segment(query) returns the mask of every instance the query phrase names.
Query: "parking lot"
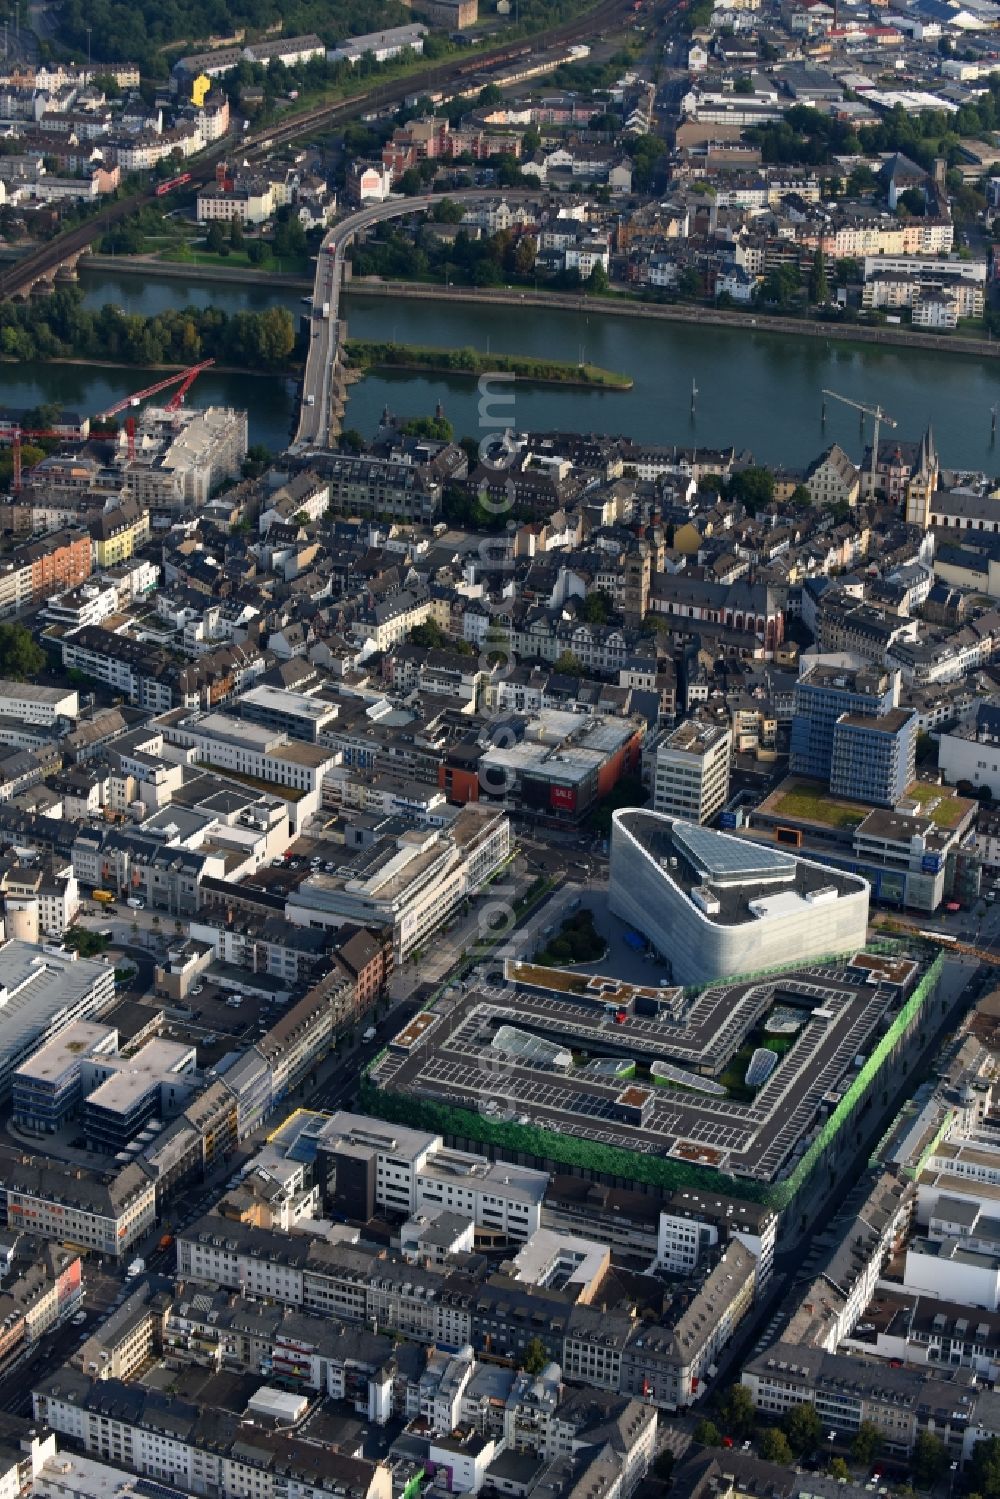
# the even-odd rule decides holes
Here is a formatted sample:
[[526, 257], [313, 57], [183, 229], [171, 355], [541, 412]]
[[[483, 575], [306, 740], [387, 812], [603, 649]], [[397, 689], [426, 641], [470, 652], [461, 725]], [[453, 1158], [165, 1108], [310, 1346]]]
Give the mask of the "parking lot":
[[[196, 984], [183, 1005], [173, 1007], [162, 1034], [169, 1039], [188, 1043], [197, 1047], [199, 1065], [210, 1066], [231, 1050], [250, 1047], [269, 1029], [286, 1005], [257, 995], [241, 994], [231, 985], [205, 980]], [[241, 975], [237, 975], [233, 983], [238, 982]]]

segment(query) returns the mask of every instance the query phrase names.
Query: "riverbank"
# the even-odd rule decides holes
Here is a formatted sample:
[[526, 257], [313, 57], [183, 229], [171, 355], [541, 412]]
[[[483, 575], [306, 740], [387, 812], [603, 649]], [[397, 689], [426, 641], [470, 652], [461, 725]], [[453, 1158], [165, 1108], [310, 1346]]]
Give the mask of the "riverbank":
[[[623, 297], [591, 297], [584, 294], [532, 289], [518, 290], [446, 286], [429, 283], [348, 278], [343, 289], [351, 295], [495, 306], [520, 307], [529, 304], [556, 310], [599, 312], [614, 316], [724, 327], [740, 327], [804, 338], [923, 349], [936, 352], [992, 358], [1000, 357], [1000, 341], [950, 334], [921, 333], [908, 328], [815, 322], [736, 309], [725, 309], [685, 303], [667, 304], [641, 302]], [[313, 280], [299, 276], [223, 266], [190, 265], [140, 257], [116, 257], [93, 254], [82, 262], [85, 269], [203, 282], [268, 285], [312, 292]]]
[[[189, 362], [160, 363], [139, 365], [121, 360], [107, 360], [73, 356], [49, 357], [45, 363], [55, 366], [80, 367], [119, 371], [130, 370], [139, 374], [165, 374], [184, 371], [191, 367]], [[273, 370], [255, 369], [213, 362], [212, 369], [216, 375], [230, 375], [254, 378], [295, 378], [301, 375], [302, 364], [289, 364], [285, 369]], [[22, 362], [15, 356], [0, 356], [0, 365], [17, 365]]]
[[511, 374], [518, 383], [626, 392], [633, 388], [634, 381], [627, 375], [592, 364], [545, 359], [520, 354], [490, 353], [472, 348], [451, 349], [444, 347], [404, 344], [391, 341], [372, 341], [348, 339], [342, 348], [352, 370], [387, 369], [414, 373], [464, 377], [472, 380], [486, 374]]
[[930, 351], [991, 358], [1000, 357], [1000, 340], [981, 339], [955, 334], [924, 334], [899, 327], [848, 325], [696, 305], [647, 303], [620, 297], [588, 296], [584, 294], [549, 291], [473, 288], [360, 278], [345, 281], [345, 291], [350, 295], [411, 300], [522, 308], [533, 305], [550, 309], [698, 325], [748, 329], [822, 341], [917, 348]]
[[79, 264], [84, 271], [99, 271], [175, 280], [187, 280], [201, 282], [228, 282], [234, 284], [262, 284], [312, 292], [314, 283], [313, 278], [294, 274], [260, 270], [249, 267], [228, 267], [220, 260], [218, 266], [214, 265], [164, 261], [151, 256], [111, 256], [100, 254], [88, 254]]

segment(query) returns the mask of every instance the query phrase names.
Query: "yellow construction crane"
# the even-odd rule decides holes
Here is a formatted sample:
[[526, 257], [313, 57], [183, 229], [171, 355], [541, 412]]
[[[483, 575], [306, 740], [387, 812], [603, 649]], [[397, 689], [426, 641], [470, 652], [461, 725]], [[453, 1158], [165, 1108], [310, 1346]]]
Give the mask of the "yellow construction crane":
[[[824, 398], [829, 397], [860, 412], [863, 420], [864, 415], [872, 416], [874, 424], [870, 481], [871, 485], [871, 499], [875, 498], [879, 436], [881, 425], [884, 423], [894, 429], [899, 424], [878, 405], [872, 407], [856, 401], [830, 389], [824, 388], [822, 392]], [[822, 418], [825, 424], [826, 412], [824, 399]]]

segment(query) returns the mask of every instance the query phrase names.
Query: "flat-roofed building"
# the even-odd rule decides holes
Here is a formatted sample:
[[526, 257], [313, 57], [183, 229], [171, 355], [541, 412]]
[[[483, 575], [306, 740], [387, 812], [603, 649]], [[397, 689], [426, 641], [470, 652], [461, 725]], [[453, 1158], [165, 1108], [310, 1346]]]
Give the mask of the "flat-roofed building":
[[44, 726], [51, 726], [61, 718], [74, 719], [79, 715], [79, 696], [77, 691], [41, 686], [37, 684], [0, 679], [0, 717], [8, 717], [29, 724]]
[[93, 1057], [82, 1065], [83, 1129], [90, 1147], [113, 1154], [124, 1150], [155, 1119], [172, 1118], [180, 1112], [202, 1085], [202, 1078], [195, 1073], [195, 1047], [156, 1037], [127, 1057]]
[[443, 926], [463, 901], [480, 890], [504, 864], [511, 851], [510, 823], [505, 813], [482, 805], [466, 806], [447, 829], [403, 825], [353, 854], [334, 872], [313, 873], [286, 899], [286, 919], [304, 925], [386, 927], [393, 933], [394, 962], [398, 964]]
[[915, 778], [918, 714], [913, 710], [896, 708], [875, 719], [863, 714], [844, 713], [837, 720], [834, 731], [830, 784], [831, 795], [884, 807], [893, 807], [900, 801]]
[[337, 718], [339, 710], [335, 703], [305, 694], [265, 685], [259, 685], [251, 688], [237, 700], [236, 706], [242, 718], [285, 733], [292, 739], [314, 744], [318, 742], [326, 727]]
[[285, 733], [220, 712], [191, 712], [179, 709], [162, 716], [155, 724], [164, 731], [164, 746], [193, 750], [195, 760], [221, 771], [227, 771], [265, 781], [277, 788], [287, 788], [294, 794], [319, 793], [324, 775], [337, 764], [337, 751], [290, 739]]
[[41, 950], [30, 943], [12, 940], [0, 945], [0, 1098], [9, 1095], [14, 1071], [40, 1044], [47, 1042], [71, 1023], [101, 1012], [113, 1002], [115, 991], [113, 968], [107, 963]]
[[479, 800], [495, 797], [530, 816], [541, 816], [565, 822], [580, 822], [601, 798], [609, 794], [621, 777], [638, 768], [646, 725], [635, 718], [614, 717], [598, 713], [583, 714], [544, 708], [517, 724], [513, 740], [491, 745], [479, 758]]
[[656, 751], [653, 806], [656, 812], [700, 824], [708, 822], [722, 809], [728, 797], [732, 736], [729, 726], [689, 719], [673, 730]]
[[78, 1111], [81, 1101], [81, 1067], [86, 1058], [118, 1053], [118, 1033], [115, 1027], [90, 1021], [77, 1021], [39, 1048], [15, 1070], [13, 1081], [13, 1116], [20, 1129], [41, 1133], [56, 1131]]

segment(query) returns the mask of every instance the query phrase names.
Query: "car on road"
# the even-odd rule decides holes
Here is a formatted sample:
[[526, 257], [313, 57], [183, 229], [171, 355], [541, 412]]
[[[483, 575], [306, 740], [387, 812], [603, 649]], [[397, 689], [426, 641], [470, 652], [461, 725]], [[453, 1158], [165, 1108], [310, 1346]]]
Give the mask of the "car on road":
[[86, 1312], [81, 1310], [73, 1316], [71, 1320], [73, 1326], [80, 1326], [87, 1320], [87, 1316]]

